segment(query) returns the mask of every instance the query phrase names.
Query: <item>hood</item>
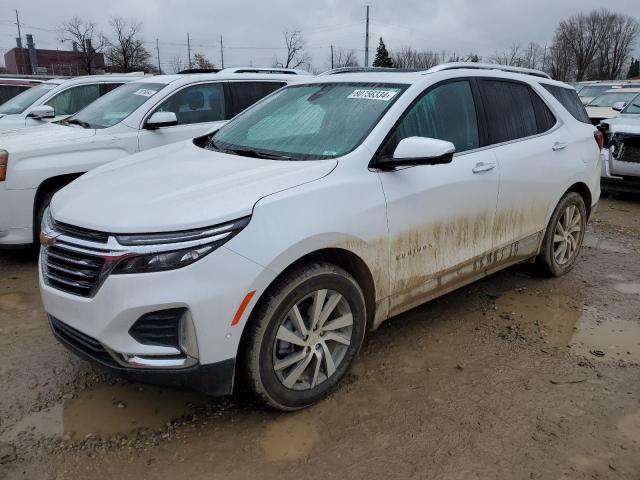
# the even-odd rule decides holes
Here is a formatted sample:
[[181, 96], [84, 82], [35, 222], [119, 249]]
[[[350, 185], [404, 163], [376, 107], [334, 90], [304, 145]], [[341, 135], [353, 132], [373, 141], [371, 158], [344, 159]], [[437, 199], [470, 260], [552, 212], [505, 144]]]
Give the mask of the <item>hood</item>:
[[640, 115], [623, 114], [615, 118], [608, 119], [604, 122], [607, 126], [608, 133], [612, 134], [615, 133], [623, 133], [640, 135]]
[[72, 142], [91, 137], [95, 135], [95, 130], [74, 126], [64, 126], [53, 123], [46, 123], [48, 124], [23, 128], [6, 132], [0, 132], [0, 149], [4, 149], [8, 151], [10, 155], [16, 153], [45, 151], [51, 153], [59, 147], [63, 147], [67, 146]]
[[265, 196], [321, 178], [331, 172], [337, 164], [337, 160], [301, 161], [279, 161], [244, 157], [206, 150], [196, 146], [189, 140], [130, 156], [99, 168], [81, 177], [56, 194], [51, 204], [51, 213], [55, 220], [88, 229], [114, 233], [143, 233], [184, 230], [209, 226], [250, 215], [256, 202]]
[[587, 106], [586, 108], [588, 116], [591, 118], [610, 118], [618, 116], [619, 112], [610, 107], [597, 107]]

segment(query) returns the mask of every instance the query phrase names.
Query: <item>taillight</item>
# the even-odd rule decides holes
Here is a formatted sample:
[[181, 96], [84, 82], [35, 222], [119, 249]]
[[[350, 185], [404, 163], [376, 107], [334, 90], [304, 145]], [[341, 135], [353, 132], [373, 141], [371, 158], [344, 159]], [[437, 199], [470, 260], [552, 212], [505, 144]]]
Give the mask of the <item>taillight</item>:
[[597, 144], [601, 151], [604, 146], [604, 137], [603, 133], [599, 130], [598, 130], [594, 132], [594, 137]]
[[8, 152], [5, 150], [0, 150], [0, 181], [4, 181], [6, 178], [7, 167], [8, 157]]

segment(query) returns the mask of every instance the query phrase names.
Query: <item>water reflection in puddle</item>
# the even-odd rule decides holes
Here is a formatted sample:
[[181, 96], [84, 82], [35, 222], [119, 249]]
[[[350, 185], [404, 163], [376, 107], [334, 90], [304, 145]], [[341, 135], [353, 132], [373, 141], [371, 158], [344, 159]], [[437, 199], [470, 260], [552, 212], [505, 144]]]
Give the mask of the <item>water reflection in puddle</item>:
[[527, 329], [538, 327], [544, 339], [549, 343], [558, 347], [569, 346], [578, 354], [587, 355], [592, 351], [597, 350], [603, 351], [608, 359], [640, 362], [640, 323], [613, 317], [594, 308], [578, 304], [569, 297], [557, 294], [550, 295], [512, 292], [508, 292], [496, 300], [496, 304], [500, 310], [510, 314], [516, 324]]
[[30, 432], [37, 436], [60, 436], [67, 435], [74, 440], [79, 440], [90, 434], [100, 437], [108, 438], [120, 433], [127, 434], [140, 428], [157, 429], [162, 428], [168, 422], [189, 413], [193, 404], [204, 403], [206, 399], [195, 394], [154, 387], [131, 385], [100, 385], [82, 392], [75, 397], [52, 407], [48, 410], [34, 413], [26, 416], [11, 429], [3, 434], [0, 440], [10, 441], [16, 438], [22, 432]]

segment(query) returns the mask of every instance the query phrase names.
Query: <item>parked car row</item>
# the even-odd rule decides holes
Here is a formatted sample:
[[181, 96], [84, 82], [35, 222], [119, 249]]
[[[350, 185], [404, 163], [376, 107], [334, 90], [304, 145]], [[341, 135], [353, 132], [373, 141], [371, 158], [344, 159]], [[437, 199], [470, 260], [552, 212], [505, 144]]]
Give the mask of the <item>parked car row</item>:
[[[55, 108], [41, 102], [69, 105], [66, 99], [78, 96], [84, 99], [88, 88], [97, 96], [104, 87], [111, 88], [121, 85], [109, 94], [101, 97], [70, 117], [63, 115], [61, 120], [36, 127], [0, 133], [0, 204], [14, 206], [0, 212], [0, 245], [29, 245], [37, 242], [42, 214], [56, 192], [79, 176], [96, 167], [134, 153], [206, 134], [263, 97], [292, 81], [293, 76], [273, 74], [219, 74], [163, 75], [144, 77], [114, 77], [106, 84], [104, 78], [83, 77], [71, 82], [55, 94], [47, 93], [26, 111], [32, 112], [48, 109], [53, 116]], [[29, 113], [16, 114], [15, 122], [30, 121]], [[47, 82], [36, 88], [54, 85]]]
[[29, 78], [5, 77], [0, 77], [0, 105], [5, 102], [32, 87], [41, 84], [44, 80]]
[[11, 205], [0, 212], [0, 245], [28, 245], [40, 237], [40, 286], [53, 334], [73, 352], [112, 370], [146, 381], [195, 388], [214, 395], [231, 394], [239, 376], [265, 403], [285, 411], [303, 408], [326, 396], [346, 374], [367, 332], [392, 316], [512, 264], [533, 259], [551, 275], [564, 275], [576, 262], [588, 219], [600, 196], [600, 150], [604, 137], [591, 123], [574, 89], [538, 71], [478, 64], [444, 64], [424, 72], [369, 71], [316, 77], [262, 72], [159, 76], [132, 79], [61, 121], [0, 135], [0, 205]]
[[597, 97], [609, 90], [623, 88], [640, 88], [640, 81], [588, 81], [584, 82], [578, 82], [573, 84], [583, 104], [587, 105]]

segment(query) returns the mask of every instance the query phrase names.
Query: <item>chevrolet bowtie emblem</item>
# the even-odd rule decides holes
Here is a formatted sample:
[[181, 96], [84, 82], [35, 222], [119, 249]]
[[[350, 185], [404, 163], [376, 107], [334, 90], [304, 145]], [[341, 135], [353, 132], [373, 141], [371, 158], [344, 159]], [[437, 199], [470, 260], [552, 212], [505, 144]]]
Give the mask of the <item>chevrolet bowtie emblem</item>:
[[40, 233], [40, 244], [44, 247], [50, 246], [56, 242], [56, 239], [57, 235], [55, 235], [43, 231], [43, 232]]

